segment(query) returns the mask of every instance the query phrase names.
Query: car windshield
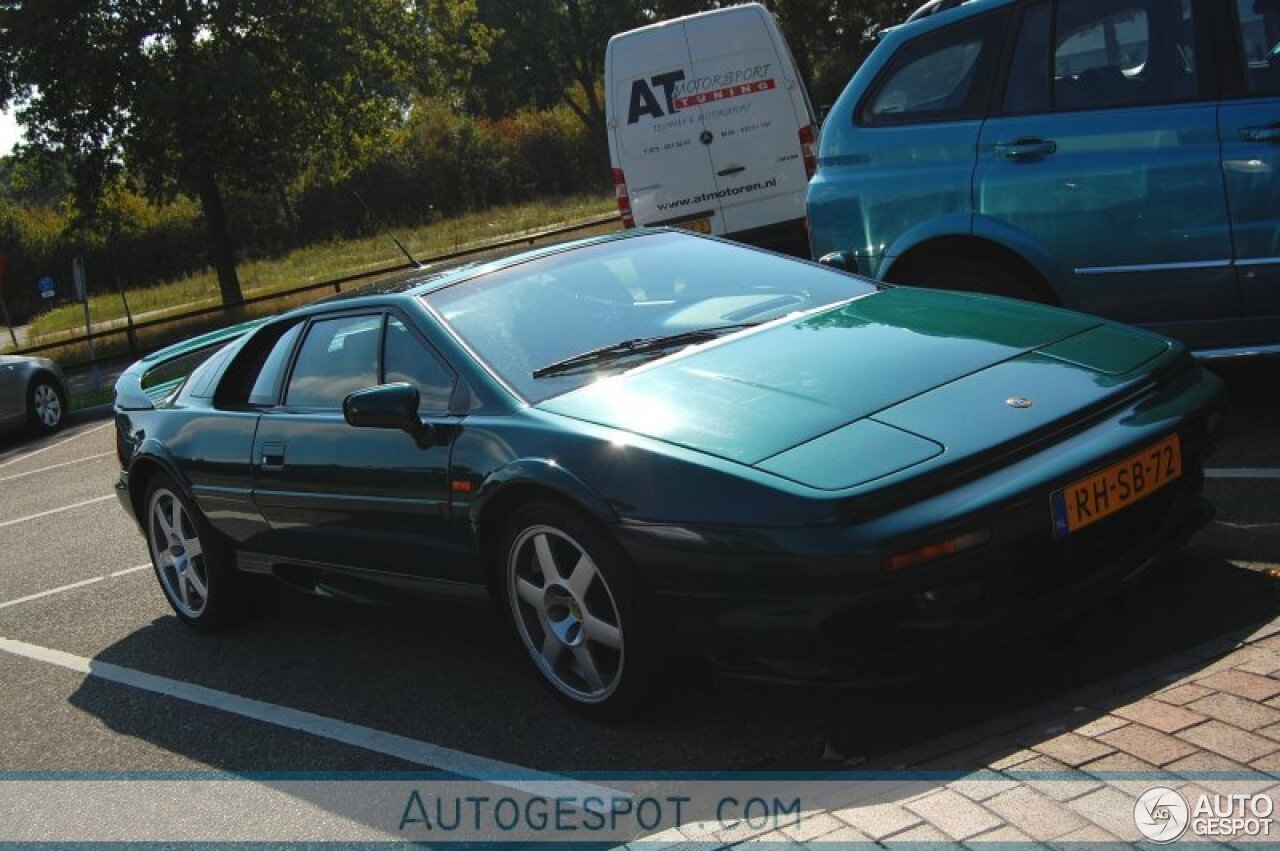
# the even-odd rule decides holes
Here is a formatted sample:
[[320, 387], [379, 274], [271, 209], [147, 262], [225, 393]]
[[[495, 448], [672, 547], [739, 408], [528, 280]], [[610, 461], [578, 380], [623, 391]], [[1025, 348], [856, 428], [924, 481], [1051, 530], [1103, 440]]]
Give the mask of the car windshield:
[[658, 232], [634, 238], [608, 241], [554, 254], [449, 286], [421, 297], [487, 365], [521, 396], [534, 403], [568, 392], [603, 374], [609, 374], [749, 326], [871, 292], [876, 284], [841, 272], [720, 241], [672, 232]]

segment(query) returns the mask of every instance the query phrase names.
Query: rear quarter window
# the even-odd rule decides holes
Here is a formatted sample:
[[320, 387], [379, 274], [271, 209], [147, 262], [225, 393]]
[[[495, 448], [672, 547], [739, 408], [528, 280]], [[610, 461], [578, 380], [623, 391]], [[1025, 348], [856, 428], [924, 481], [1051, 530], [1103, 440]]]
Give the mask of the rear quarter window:
[[1003, 11], [982, 15], [921, 36], [902, 45], [874, 86], [859, 112], [859, 123], [873, 126], [982, 117], [986, 110], [1007, 14]]

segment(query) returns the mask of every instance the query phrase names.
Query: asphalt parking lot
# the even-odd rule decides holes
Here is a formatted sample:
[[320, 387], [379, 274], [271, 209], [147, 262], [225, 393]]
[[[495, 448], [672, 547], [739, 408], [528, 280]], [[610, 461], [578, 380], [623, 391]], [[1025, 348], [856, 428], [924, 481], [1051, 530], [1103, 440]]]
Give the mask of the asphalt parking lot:
[[10, 434], [0, 436], [0, 712], [0, 764], [8, 771], [395, 771], [430, 767], [473, 776], [496, 766], [553, 772], [825, 770], [835, 755], [872, 758], [1034, 703], [1216, 637], [1276, 612], [1280, 563], [1280, 369], [1274, 360], [1220, 368], [1230, 387], [1233, 409], [1206, 488], [1219, 513], [1160, 576], [1051, 631], [1029, 636], [911, 685], [847, 690], [800, 690], [726, 683], [693, 673], [673, 682], [652, 716], [620, 727], [586, 722], [565, 709], [542, 686], [491, 608], [435, 602], [410, 609], [373, 609], [285, 594], [273, 615], [220, 635], [194, 635], [171, 614], [150, 570], [144, 541], [111, 494], [116, 466], [111, 421], [105, 414], [75, 419], [63, 433], [41, 441]]

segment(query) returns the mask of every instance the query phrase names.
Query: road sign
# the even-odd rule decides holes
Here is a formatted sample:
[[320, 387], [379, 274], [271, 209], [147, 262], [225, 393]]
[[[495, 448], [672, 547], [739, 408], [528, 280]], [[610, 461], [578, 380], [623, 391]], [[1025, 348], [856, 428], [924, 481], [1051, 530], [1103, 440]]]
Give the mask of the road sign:
[[55, 297], [55, 283], [52, 277], [46, 275], [40, 278], [37, 283], [38, 290], [41, 298], [48, 299]]

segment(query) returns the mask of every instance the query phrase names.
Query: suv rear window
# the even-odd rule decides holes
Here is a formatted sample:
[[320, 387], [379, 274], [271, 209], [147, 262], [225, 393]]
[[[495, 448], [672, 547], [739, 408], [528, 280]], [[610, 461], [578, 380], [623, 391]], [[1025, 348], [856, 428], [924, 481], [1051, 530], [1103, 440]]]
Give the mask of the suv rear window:
[[985, 111], [1005, 14], [993, 12], [923, 36], [904, 45], [898, 52], [863, 107], [860, 120], [863, 124], [878, 125], [981, 117]]

